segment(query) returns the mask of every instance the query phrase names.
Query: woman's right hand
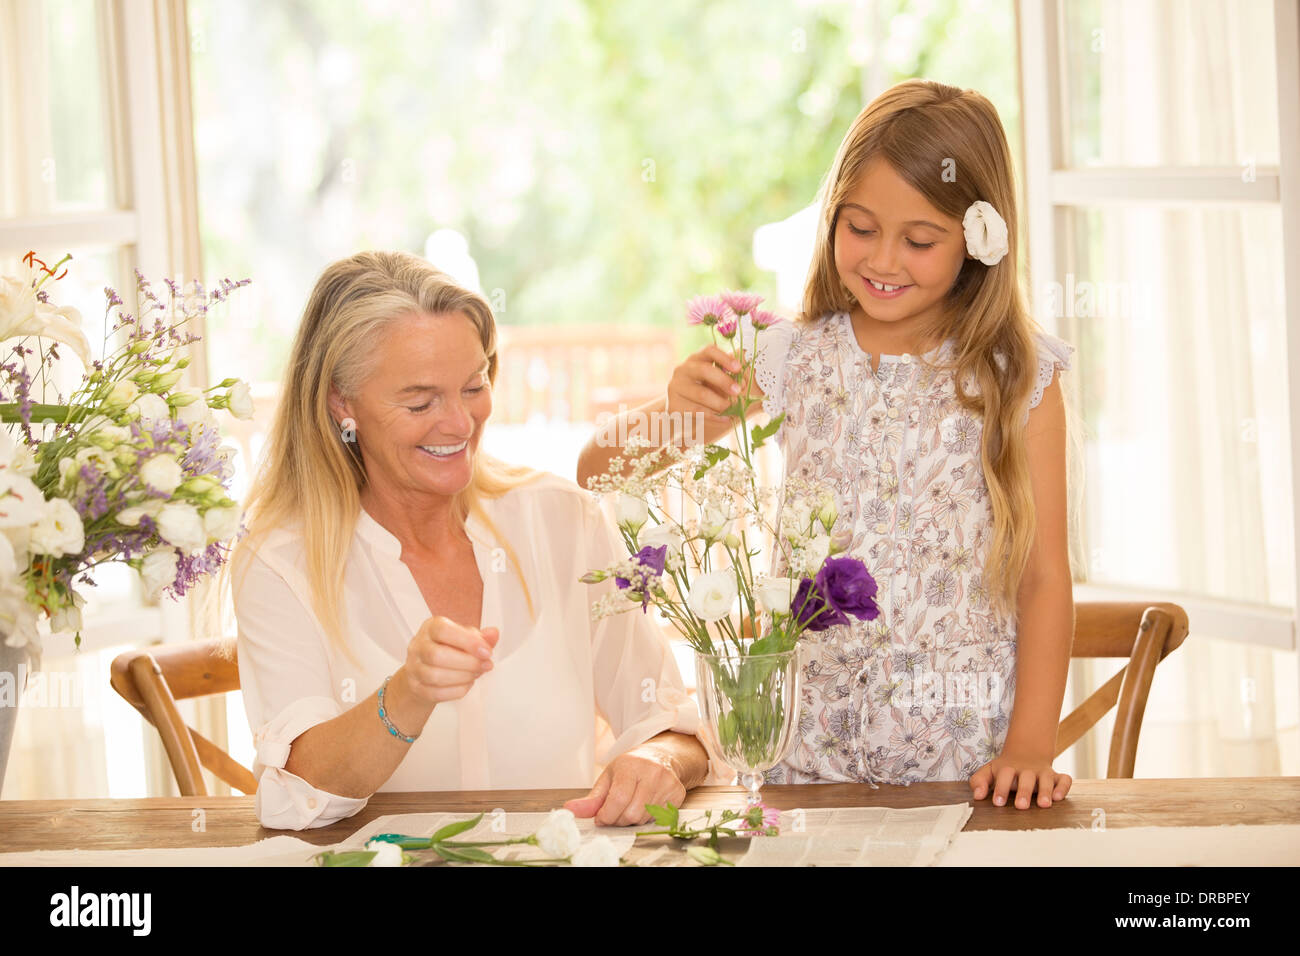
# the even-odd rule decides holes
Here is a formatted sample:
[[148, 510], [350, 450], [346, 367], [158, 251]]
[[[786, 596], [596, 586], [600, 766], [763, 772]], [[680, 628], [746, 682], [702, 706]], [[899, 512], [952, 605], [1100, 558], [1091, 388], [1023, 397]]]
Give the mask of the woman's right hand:
[[462, 626], [442, 616], [434, 616], [425, 621], [408, 645], [407, 657], [403, 670], [407, 688], [411, 695], [431, 705], [459, 699], [465, 696], [478, 678], [493, 667], [491, 655], [499, 639], [499, 630], [493, 627], [479, 629]]
[[[715, 345], [709, 345], [692, 354], [674, 369], [667, 390], [667, 410], [670, 422], [685, 424], [697, 421], [694, 416], [702, 416], [703, 441], [712, 441], [729, 431], [735, 420], [723, 414], [736, 400], [742, 388], [732, 376], [740, 371], [742, 365], [735, 355]], [[762, 393], [751, 380], [749, 394], [752, 398], [762, 398]], [[697, 438], [694, 429], [690, 429], [686, 436]], [[751, 414], [762, 405], [757, 403], [750, 410]]]

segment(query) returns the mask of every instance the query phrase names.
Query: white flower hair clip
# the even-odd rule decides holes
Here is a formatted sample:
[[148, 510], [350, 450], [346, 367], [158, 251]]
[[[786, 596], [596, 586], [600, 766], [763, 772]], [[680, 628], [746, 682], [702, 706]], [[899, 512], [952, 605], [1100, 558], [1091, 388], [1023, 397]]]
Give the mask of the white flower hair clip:
[[1002, 217], [989, 202], [978, 200], [969, 206], [963, 219], [963, 228], [969, 254], [988, 266], [996, 265], [1009, 251], [1007, 226]]

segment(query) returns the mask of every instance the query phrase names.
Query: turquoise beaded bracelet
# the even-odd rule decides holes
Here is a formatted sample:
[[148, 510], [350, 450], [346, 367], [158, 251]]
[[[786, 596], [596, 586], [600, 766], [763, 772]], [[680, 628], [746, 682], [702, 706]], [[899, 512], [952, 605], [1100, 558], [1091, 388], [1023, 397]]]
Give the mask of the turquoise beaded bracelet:
[[419, 735], [409, 736], [402, 734], [388, 718], [384, 704], [384, 700], [385, 692], [392, 675], [388, 675], [378, 692], [378, 713], [391, 735], [399, 738], [409, 744], [413, 743]]

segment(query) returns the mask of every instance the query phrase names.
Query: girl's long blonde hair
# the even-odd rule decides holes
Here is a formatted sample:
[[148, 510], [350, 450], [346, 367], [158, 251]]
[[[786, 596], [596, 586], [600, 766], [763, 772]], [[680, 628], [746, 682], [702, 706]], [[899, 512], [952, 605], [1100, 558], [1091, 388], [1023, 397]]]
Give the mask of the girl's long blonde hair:
[[[498, 369], [495, 320], [484, 297], [462, 287], [421, 258], [406, 253], [367, 251], [333, 263], [320, 276], [308, 302], [291, 351], [264, 458], [245, 502], [247, 534], [234, 547], [228, 567], [239, 580], [256, 545], [274, 529], [291, 528], [301, 534], [314, 613], [331, 641], [355, 661], [341, 624], [346, 617], [342, 602], [345, 569], [361, 507], [361, 492], [368, 479], [356, 440], [347, 441], [328, 409], [331, 384], [345, 397], [352, 397], [374, 371], [375, 344], [395, 320], [415, 312], [436, 315], [463, 314], [476, 326], [488, 364], [489, 381], [494, 385]], [[516, 554], [480, 506], [482, 499], [496, 497], [540, 474], [530, 469], [506, 464], [480, 452], [475, 456], [471, 482], [453, 499], [453, 512], [462, 526], [472, 513], [496, 536], [522, 582], [530, 613], [536, 614]]]
[[[961, 221], [971, 203], [983, 199], [1006, 220], [1010, 252], [994, 267], [966, 258], [940, 315], [917, 330], [918, 341], [929, 343], [955, 338], [954, 372], [960, 405], [984, 419], [981, 460], [993, 517], [984, 585], [992, 603], [1004, 613], [1012, 613], [1037, 530], [1023, 425], [1038, 371], [1038, 353], [1032, 334], [1039, 327], [1029, 316], [1017, 270], [1018, 219], [1013, 165], [1003, 126], [993, 105], [982, 94], [919, 78], [901, 82], [880, 95], [859, 114], [841, 143], [821, 191], [822, 210], [799, 322], [815, 323], [834, 313], [851, 311], [858, 302], [839, 277], [833, 254], [838, 213], [870, 162], [881, 158], [941, 212]], [[978, 390], [968, 395], [965, 384], [973, 380]], [[1077, 440], [1078, 424], [1067, 429]], [[1066, 417], [1075, 418], [1069, 402]]]

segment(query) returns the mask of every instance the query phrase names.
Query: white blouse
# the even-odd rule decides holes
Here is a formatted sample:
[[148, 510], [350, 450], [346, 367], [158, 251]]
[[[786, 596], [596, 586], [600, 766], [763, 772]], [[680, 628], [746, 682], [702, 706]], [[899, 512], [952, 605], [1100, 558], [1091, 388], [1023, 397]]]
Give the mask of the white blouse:
[[[615, 584], [585, 585], [577, 579], [586, 572], [625, 558], [625, 550], [595, 498], [572, 482], [546, 473], [496, 499], [483, 500], [483, 508], [517, 554], [538, 617], [532, 620], [515, 567], [490, 531], [472, 516], [466, 525], [483, 585], [481, 626], [500, 628], [493, 669], [480, 676], [464, 699], [438, 705], [382, 791], [414, 791], [590, 787], [598, 765], [667, 730], [694, 735], [700, 721], [668, 645], [653, 618], [638, 609], [594, 622], [590, 604]], [[368, 800], [324, 792], [284, 769], [294, 738], [365, 700], [405, 661], [407, 644], [432, 613], [401, 555], [401, 543], [362, 509], [345, 572], [345, 630], [360, 667], [330, 643], [312, 610], [302, 540], [283, 528], [265, 537], [243, 573], [234, 576], [241, 688], [256, 747], [257, 815], [265, 827], [294, 830], [328, 825], [358, 812]], [[609, 723], [615, 741], [596, 754], [596, 711]]]

